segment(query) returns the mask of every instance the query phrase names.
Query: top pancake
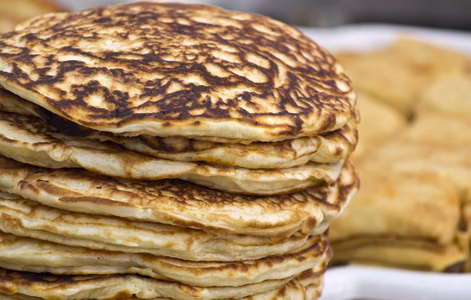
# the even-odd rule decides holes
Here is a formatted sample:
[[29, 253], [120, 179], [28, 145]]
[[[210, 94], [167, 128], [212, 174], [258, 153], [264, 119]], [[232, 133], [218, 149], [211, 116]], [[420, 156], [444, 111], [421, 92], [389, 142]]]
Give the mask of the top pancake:
[[294, 28], [263, 16], [222, 10], [211, 6], [140, 2], [129, 4], [98, 8], [81, 12], [48, 14], [29, 21], [17, 27], [17, 31], [5, 34], [0, 38], [0, 85], [24, 98], [72, 121], [94, 129], [128, 135], [147, 134], [157, 136], [185, 135], [258, 141], [272, 141], [313, 135], [338, 129], [348, 122], [355, 110], [356, 98], [348, 78], [341, 67], [331, 54]]

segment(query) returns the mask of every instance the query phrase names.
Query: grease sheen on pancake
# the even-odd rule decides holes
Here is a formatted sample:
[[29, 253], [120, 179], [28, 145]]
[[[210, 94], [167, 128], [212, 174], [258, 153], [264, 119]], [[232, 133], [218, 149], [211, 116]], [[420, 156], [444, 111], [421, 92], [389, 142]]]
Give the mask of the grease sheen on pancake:
[[232, 12], [209, 6], [143, 2], [99, 8], [81, 12], [49, 14], [36, 18], [17, 27], [17, 31], [3, 35], [0, 44], [0, 85], [20, 96], [72, 121], [90, 128], [129, 135], [175, 136], [184, 132], [188, 137], [201, 136], [258, 141], [270, 141], [309, 136], [338, 129], [350, 120], [355, 111], [356, 99], [349, 80], [342, 68], [331, 54], [294, 28], [263, 16], [238, 12]]

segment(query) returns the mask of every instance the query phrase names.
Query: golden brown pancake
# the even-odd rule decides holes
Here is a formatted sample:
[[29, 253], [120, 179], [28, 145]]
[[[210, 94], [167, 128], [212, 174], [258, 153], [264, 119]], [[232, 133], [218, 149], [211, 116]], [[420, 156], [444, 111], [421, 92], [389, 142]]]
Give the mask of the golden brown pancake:
[[441, 245], [430, 241], [417, 239], [413, 237], [407, 238], [392, 236], [365, 236], [354, 237], [350, 239], [337, 241], [331, 243], [335, 250], [335, 254], [331, 261], [332, 265], [349, 263], [354, 264], [363, 264], [397, 268], [401, 268], [431, 272], [463, 272], [468, 253], [456, 243], [452, 243], [445, 245]]
[[13, 271], [0, 268], [0, 292], [7, 295], [20, 294], [46, 299], [127, 299], [133, 296], [138, 299], [226, 299], [246, 297], [258, 293], [262, 293], [280, 289], [291, 279], [266, 281], [261, 283], [247, 285], [243, 287], [194, 287], [176, 282], [135, 275], [79, 275], [63, 276], [44, 273], [36, 273]]
[[[177, 161], [200, 162], [213, 165], [254, 169], [281, 169], [303, 165], [309, 162], [324, 163], [334, 163], [348, 157], [356, 147], [358, 137], [356, 120], [352, 119], [345, 126], [332, 132], [312, 137], [305, 137], [275, 142], [255, 142], [247, 144], [235, 141], [218, 142], [204, 139], [194, 139], [183, 136], [165, 137], [157, 137], [146, 135], [142, 135], [134, 137], [125, 137], [110, 133], [106, 133], [88, 129], [77, 125], [65, 119], [55, 116], [41, 107], [29, 102], [6, 90], [0, 88], [0, 110], [27, 116], [35, 116], [43, 119], [52, 126], [42, 125], [35, 125], [35, 127], [45, 127], [48, 133], [56, 131], [72, 133], [74, 136], [87, 137], [104, 141], [112, 141], [136, 152], [159, 158]], [[72, 131], [63, 129], [70, 126], [77, 129]], [[13, 123], [29, 123], [25, 120], [20, 120]]]
[[120, 178], [146, 180], [156, 180], [172, 178], [177, 178], [189, 181], [220, 190], [237, 193], [267, 195], [289, 193], [309, 187], [335, 182], [338, 177], [343, 164], [342, 160], [327, 164], [309, 162], [304, 165], [281, 169], [250, 169], [172, 160], [156, 158], [134, 152], [112, 143], [80, 137], [69, 136], [61, 133], [41, 119], [29, 116], [3, 112], [0, 111], [0, 153], [21, 162], [49, 168], [76, 168], [81, 167], [96, 173]]
[[397, 110], [407, 117], [410, 117], [413, 112], [418, 94], [428, 81], [428, 77], [420, 71], [405, 62], [400, 58], [391, 54], [389, 51], [383, 49], [365, 53], [338, 53], [336, 56], [342, 64], [348, 74], [352, 79], [355, 90], [365, 92], [379, 99]]
[[388, 51], [390, 53], [411, 66], [419, 70], [428, 76], [436, 78], [451, 76], [462, 76], [471, 72], [471, 58], [470, 56], [455, 49], [448, 48], [443, 45], [438, 46], [428, 42], [422, 41], [419, 37], [407, 36], [402, 36], [396, 41]]
[[356, 236], [386, 236], [411, 237], [433, 241], [442, 244], [447, 244], [453, 241], [457, 230], [460, 217], [460, 206], [459, 195], [450, 183], [445, 178], [423, 170], [417, 170], [409, 172], [396, 171], [392, 168], [387, 168], [389, 164], [375, 161], [366, 167], [359, 165], [359, 173], [362, 179], [362, 186], [355, 198], [338, 218], [331, 223], [329, 236], [332, 241], [344, 239]]
[[33, 273], [0, 269], [0, 298], [4, 295], [18, 299], [56, 298], [65, 299], [191, 299], [231, 299], [235, 298], [243, 300], [282, 300], [287, 298], [303, 300], [311, 300], [316, 299], [320, 296], [323, 285], [323, 277], [330, 255], [326, 255], [325, 260], [291, 280], [268, 280], [260, 283], [246, 285], [242, 287], [203, 287], [191, 286], [169, 281], [159, 280], [137, 275], [114, 275], [110, 276], [88, 275], [78, 275], [62, 276], [45, 273]]
[[455, 186], [459, 193], [465, 193], [469, 187], [469, 183], [471, 179], [471, 158], [468, 151], [471, 147], [471, 134], [469, 130], [471, 123], [470, 119], [447, 114], [427, 113], [424, 112], [418, 115], [414, 123], [403, 134], [399, 136], [393, 141], [382, 146], [378, 150], [371, 154], [370, 159], [371, 164], [381, 161], [384, 162], [389, 161], [387, 169], [408, 173], [420, 172], [425, 171], [435, 173], [443, 177]]
[[309, 189], [297, 193], [279, 196], [254, 196], [230, 194], [178, 180], [140, 181], [119, 180], [109, 177], [101, 176], [82, 170], [60, 169], [56, 170], [34, 167], [16, 162], [4, 157], [0, 157], [0, 189], [47, 205], [71, 211], [118, 216], [136, 220], [156, 222], [200, 229], [216, 233], [250, 234], [260, 236], [288, 236], [298, 231], [304, 234], [314, 233], [321, 234], [326, 228], [327, 222], [338, 215], [356, 192], [358, 187], [358, 179], [350, 162], [344, 166], [338, 184]]
[[447, 114], [461, 118], [470, 118], [471, 114], [471, 72], [467, 75], [458, 75], [442, 77], [436, 80], [432, 83], [421, 93], [417, 107], [418, 114], [427, 113]]
[[321, 163], [334, 163], [348, 158], [355, 148], [358, 138], [356, 121], [350, 120], [348, 124], [334, 131], [312, 137], [304, 137], [276, 142], [255, 142], [247, 144], [232, 142], [217, 142], [193, 139], [182, 137], [157, 137], [146, 135], [135, 137], [122, 137], [115, 135], [98, 135], [97, 138], [113, 141], [133, 151], [151, 156], [170, 160], [199, 162], [224, 166], [254, 169], [281, 169], [304, 165], [310, 162]]
[[12, 93], [0, 87], [0, 111], [11, 112], [16, 113], [21, 115], [34, 116], [40, 117], [39, 111], [40, 107], [31, 103]]
[[232, 12], [209, 6], [145, 2], [138, 2], [124, 5], [97, 8], [83, 12], [50, 14], [36, 18], [19, 26], [15, 32], [3, 35], [0, 44], [0, 85], [18, 95], [74, 122], [95, 129], [129, 135], [177, 136], [183, 134], [189, 137], [205, 136], [254, 141], [274, 141], [314, 135], [339, 129], [352, 118], [355, 110], [356, 97], [342, 68], [331, 54], [294, 28], [263, 16], [238, 12]]
[[[461, 233], [459, 226], [462, 219], [460, 197], [459, 193], [444, 173], [437, 169], [432, 159], [426, 168], [418, 165], [425, 165], [430, 158], [425, 156], [427, 151], [419, 155], [423, 157], [421, 164], [417, 156], [407, 160], [406, 155], [416, 155], [407, 145], [390, 142], [378, 151], [370, 152], [369, 159], [362, 160], [358, 166], [362, 187], [354, 199], [339, 217], [330, 223], [329, 237], [335, 253], [334, 263], [364, 263], [386, 266], [433, 271], [462, 270], [469, 254], [459, 244], [457, 239]], [[377, 156], [380, 150], [386, 150], [389, 155]], [[403, 151], [401, 158], [392, 155], [392, 151], [398, 154]]]
[[[470, 271], [471, 210], [467, 196], [471, 180], [471, 160], [469, 154], [471, 148], [469, 90], [470, 57], [465, 55], [413, 39], [401, 38], [390, 47], [363, 54], [341, 54], [338, 58], [342, 62], [357, 88], [362, 122], [359, 126], [360, 143], [353, 156], [362, 158], [356, 161], [363, 187], [341, 216], [332, 222], [329, 236], [335, 252], [333, 263], [358, 263], [436, 271]], [[385, 114], [380, 106], [365, 107], [362, 101], [366, 93], [386, 105], [402, 108], [414, 117], [406, 122], [402, 119], [402, 128]], [[368, 142], [371, 135], [376, 138], [376, 144], [365, 146], [364, 142]], [[388, 136], [387, 129], [393, 134]]]
[[361, 137], [355, 150], [352, 154], [352, 157], [357, 161], [363, 158], [368, 159], [368, 153], [387, 141], [391, 140], [400, 135], [407, 126], [407, 122], [405, 116], [375, 97], [365, 92], [359, 92], [359, 107], [361, 115], [361, 121], [357, 128], [361, 133]]
[[123, 218], [103, 215], [79, 213], [49, 207], [36, 202], [23, 199], [19, 196], [0, 192], [0, 230], [17, 236], [28, 237], [60, 244], [99, 250], [117, 251], [129, 253], [144, 253], [175, 258], [192, 261], [235, 261], [259, 259], [268, 256], [290, 253], [299, 249], [306, 248], [309, 238], [307, 234], [296, 233], [288, 237], [258, 236], [238, 234], [217, 234], [195, 229], [152, 222], [133, 221]]
[[306, 245], [290, 253], [269, 256], [254, 260], [245, 260], [237, 262], [197, 261], [189, 261], [161, 256], [138, 253], [126, 253], [67, 246], [30, 238], [26, 238], [0, 232], [0, 267], [13, 270], [40, 273], [50, 273], [58, 275], [96, 275], [137, 274], [162, 280], [175, 281], [190, 285], [203, 287], [218, 286], [232, 286], [236, 287], [271, 280], [289, 278], [314, 267], [325, 260], [330, 254], [329, 244], [323, 236], [311, 237]]

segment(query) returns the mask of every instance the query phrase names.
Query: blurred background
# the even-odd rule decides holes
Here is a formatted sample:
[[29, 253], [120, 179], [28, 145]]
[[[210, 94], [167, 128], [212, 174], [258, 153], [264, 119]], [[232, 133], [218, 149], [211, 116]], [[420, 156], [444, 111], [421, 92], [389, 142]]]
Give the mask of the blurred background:
[[[182, 2], [201, 2], [220, 6], [229, 9], [261, 13], [290, 24], [306, 27], [330, 28], [345, 24], [370, 23], [382, 23], [410, 25], [471, 31], [471, 0], [397, 0], [393, 1], [387, 0], [240, 0], [236, 1], [230, 0], [183, 0]], [[127, 2], [123, 0], [15, 0], [0, 0], [0, 26], [12, 26], [15, 22], [39, 13], [57, 10], [80, 10], [95, 6]]]
[[[202, 2], [220, 6], [225, 8], [260, 13], [291, 24], [300, 26], [333, 27], [345, 24], [360, 23], [388, 23], [463, 30], [471, 30], [471, 0], [346, 0], [217, 0], [209, 0], [191, 1], [186, 0], [180, 2]], [[61, 0], [64, 5], [73, 9], [79, 9], [95, 5], [99, 2], [106, 3], [115, 3], [119, 1], [106, 0], [102, 1], [89, 1]]]

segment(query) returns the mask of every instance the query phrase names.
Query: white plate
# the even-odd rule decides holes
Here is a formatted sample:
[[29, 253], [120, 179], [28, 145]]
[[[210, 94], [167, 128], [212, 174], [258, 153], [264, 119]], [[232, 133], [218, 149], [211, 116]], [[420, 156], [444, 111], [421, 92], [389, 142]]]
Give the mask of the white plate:
[[400, 35], [408, 35], [443, 47], [452, 49], [471, 54], [471, 32], [433, 29], [417, 27], [386, 25], [382, 24], [363, 24], [359, 25], [352, 25], [342, 26], [331, 29], [305, 28], [300, 28], [304, 33], [326, 48], [333, 52], [344, 50], [364, 51], [389, 45]]
[[[373, 299], [382, 300], [467, 300], [471, 299], [471, 274], [449, 274], [413, 271], [375, 267], [359, 266], [344, 266], [330, 269], [326, 272], [324, 292], [321, 300]], [[386, 46], [392, 44], [397, 37], [405, 34], [440, 46], [457, 50], [471, 55], [471, 33], [453, 31], [401, 26], [379, 25], [352, 25], [329, 29], [300, 28], [311, 38], [334, 53], [342, 50], [365, 51]]]
[[62, 4], [65, 7], [72, 11], [78, 11], [91, 8], [98, 6], [101, 6], [118, 4], [130, 2], [133, 0], [58, 0], [58, 2]]
[[325, 277], [325, 286], [323, 291], [323, 295], [320, 300], [374, 299], [383, 300], [466, 300], [471, 299], [471, 274], [452, 274], [412, 271], [376, 267], [358, 266], [346, 266], [332, 268], [327, 271]]

